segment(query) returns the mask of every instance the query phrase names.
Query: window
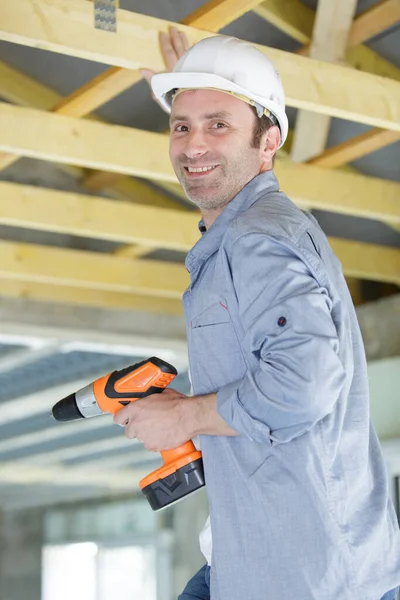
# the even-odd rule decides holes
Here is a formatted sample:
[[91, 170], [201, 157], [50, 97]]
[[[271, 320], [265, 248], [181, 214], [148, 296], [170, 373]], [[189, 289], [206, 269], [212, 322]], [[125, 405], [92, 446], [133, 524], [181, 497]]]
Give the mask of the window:
[[42, 600], [107, 600], [156, 600], [156, 549], [153, 545], [133, 546], [106, 546], [90, 542], [46, 546], [43, 550]]

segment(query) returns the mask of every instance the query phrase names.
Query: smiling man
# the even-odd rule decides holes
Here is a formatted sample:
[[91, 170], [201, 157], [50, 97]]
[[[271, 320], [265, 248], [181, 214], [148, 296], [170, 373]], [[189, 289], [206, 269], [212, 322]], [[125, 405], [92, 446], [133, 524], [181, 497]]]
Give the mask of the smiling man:
[[[272, 169], [272, 160], [281, 139], [278, 126], [273, 127], [271, 121], [266, 117], [260, 122], [254, 111], [243, 101], [232, 95], [226, 95], [214, 90], [194, 90], [179, 93], [175, 99], [170, 124], [171, 133], [170, 156], [176, 173], [189, 199], [201, 209], [206, 225], [211, 224], [224, 208], [240, 191], [246, 184], [262, 171]], [[267, 128], [271, 128], [266, 142], [267, 148], [260, 149], [260, 137]], [[215, 109], [210, 113], [207, 106], [211, 106]]]
[[126, 436], [139, 438], [150, 451], [177, 447], [188, 439], [200, 434], [210, 509], [210, 525], [201, 536], [207, 563], [190, 581], [179, 600], [394, 600], [400, 579], [400, 533], [389, 494], [387, 474], [375, 431], [370, 423], [367, 372], [361, 334], [340, 265], [315, 219], [297, 208], [280, 190], [273, 171], [274, 154], [285, 141], [288, 127], [283, 89], [278, 75], [269, 60], [253, 46], [232, 38], [216, 36], [204, 40], [182, 55], [172, 72], [155, 75], [151, 80], [154, 96], [171, 115], [170, 156], [176, 173], [189, 199], [201, 209], [201, 238], [185, 259], [192, 283], [183, 296], [194, 397], [188, 398], [172, 390], [133, 403], [116, 414], [115, 421], [126, 426]]

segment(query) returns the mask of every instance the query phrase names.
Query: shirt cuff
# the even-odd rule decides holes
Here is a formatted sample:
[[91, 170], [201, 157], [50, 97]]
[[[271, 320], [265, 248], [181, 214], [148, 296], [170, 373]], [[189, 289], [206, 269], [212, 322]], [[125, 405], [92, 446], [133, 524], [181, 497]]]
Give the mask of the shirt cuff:
[[217, 409], [218, 413], [231, 428], [241, 435], [254, 442], [273, 445], [270, 436], [270, 428], [263, 422], [251, 416], [241, 401], [239, 395], [239, 388], [243, 381], [230, 384], [220, 389], [217, 393]]

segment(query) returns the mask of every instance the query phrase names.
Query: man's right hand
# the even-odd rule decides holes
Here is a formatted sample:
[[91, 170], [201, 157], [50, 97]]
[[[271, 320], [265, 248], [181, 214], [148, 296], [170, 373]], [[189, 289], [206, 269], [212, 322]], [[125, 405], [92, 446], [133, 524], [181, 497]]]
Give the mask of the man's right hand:
[[[162, 55], [166, 68], [166, 72], [171, 72], [180, 58], [189, 48], [189, 43], [185, 33], [179, 31], [174, 27], [172, 27], [169, 32], [160, 32], [159, 38]], [[148, 82], [149, 86], [152, 78], [155, 74], [154, 71], [147, 69], [141, 69], [140, 71], [144, 79]], [[165, 109], [152, 94], [153, 99], [165, 110]]]

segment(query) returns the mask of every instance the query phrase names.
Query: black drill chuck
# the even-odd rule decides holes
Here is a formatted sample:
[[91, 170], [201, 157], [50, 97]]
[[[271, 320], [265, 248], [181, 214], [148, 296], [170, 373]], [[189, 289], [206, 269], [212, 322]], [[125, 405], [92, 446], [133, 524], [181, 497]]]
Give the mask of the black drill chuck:
[[62, 422], [66, 422], [80, 419], [85, 418], [79, 410], [76, 401], [76, 397], [75, 393], [73, 393], [58, 402], [53, 406], [52, 411], [53, 416], [55, 420]]

